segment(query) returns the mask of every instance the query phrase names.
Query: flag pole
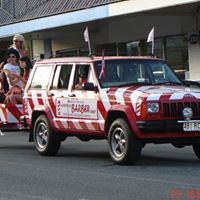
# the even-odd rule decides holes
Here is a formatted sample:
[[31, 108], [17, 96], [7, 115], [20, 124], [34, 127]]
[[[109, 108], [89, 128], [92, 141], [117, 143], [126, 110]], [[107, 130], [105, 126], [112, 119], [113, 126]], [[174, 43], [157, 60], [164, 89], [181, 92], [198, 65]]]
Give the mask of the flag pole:
[[105, 53], [105, 49], [103, 49], [102, 52], [102, 60], [101, 71], [100, 72], [99, 79], [101, 79], [102, 75], [105, 79], [105, 58], [104, 60]]
[[89, 52], [89, 56], [92, 56], [91, 46], [90, 41], [89, 39], [88, 44]]
[[154, 39], [152, 42], [152, 55], [154, 55]]

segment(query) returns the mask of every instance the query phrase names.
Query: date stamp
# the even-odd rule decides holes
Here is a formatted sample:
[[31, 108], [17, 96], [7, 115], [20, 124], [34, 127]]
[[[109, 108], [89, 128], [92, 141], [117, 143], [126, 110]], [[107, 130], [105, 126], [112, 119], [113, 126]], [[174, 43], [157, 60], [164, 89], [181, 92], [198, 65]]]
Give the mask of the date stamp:
[[186, 199], [191, 200], [198, 200], [198, 199], [200, 200], [200, 189], [191, 189], [185, 190], [177, 189], [174, 189], [170, 190], [170, 194], [169, 192], [170, 198], [172, 200], [186, 200], [184, 199], [188, 200]]

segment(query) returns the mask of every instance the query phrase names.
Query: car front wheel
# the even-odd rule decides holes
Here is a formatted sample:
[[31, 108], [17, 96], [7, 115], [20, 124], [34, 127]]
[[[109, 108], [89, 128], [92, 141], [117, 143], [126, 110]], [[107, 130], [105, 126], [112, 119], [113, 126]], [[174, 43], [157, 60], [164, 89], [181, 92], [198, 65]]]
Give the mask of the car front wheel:
[[61, 141], [59, 137], [55, 134], [51, 128], [51, 127], [47, 118], [45, 115], [40, 115], [36, 120], [34, 125], [33, 132], [35, 146], [37, 150], [41, 155], [45, 155], [50, 156], [56, 155], [60, 147]]
[[120, 164], [133, 164], [137, 162], [140, 157], [141, 153], [142, 146], [140, 141], [134, 136], [130, 128], [128, 123], [124, 120], [126, 119], [119, 118], [113, 122], [109, 130], [108, 134], [109, 152], [111, 157], [115, 163]]

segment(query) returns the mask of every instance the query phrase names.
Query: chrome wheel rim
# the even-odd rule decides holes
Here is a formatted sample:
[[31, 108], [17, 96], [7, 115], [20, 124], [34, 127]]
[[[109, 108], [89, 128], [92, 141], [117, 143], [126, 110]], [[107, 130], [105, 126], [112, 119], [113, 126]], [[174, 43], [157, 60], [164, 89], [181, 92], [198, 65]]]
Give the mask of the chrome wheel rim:
[[36, 131], [36, 139], [37, 145], [40, 147], [38, 148], [44, 149], [47, 145], [48, 135], [48, 131], [46, 126], [45, 123], [40, 123], [37, 128]]
[[126, 140], [124, 130], [119, 127], [115, 129], [112, 135], [111, 141], [111, 145], [112, 151], [115, 155], [115, 156], [120, 157], [124, 155], [126, 151], [127, 146], [127, 142]]

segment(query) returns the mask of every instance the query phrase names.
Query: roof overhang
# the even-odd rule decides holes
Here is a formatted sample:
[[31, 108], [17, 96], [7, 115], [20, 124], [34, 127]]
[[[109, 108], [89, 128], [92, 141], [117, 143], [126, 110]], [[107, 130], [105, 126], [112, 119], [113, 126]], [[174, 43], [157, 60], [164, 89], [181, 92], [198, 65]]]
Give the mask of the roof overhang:
[[109, 5], [109, 16], [113, 16], [112, 17], [126, 14], [139, 13], [149, 11], [157, 10], [165, 8], [171, 9], [173, 7], [181, 6], [189, 4], [199, 4], [200, 7], [200, 3], [199, 0], [173, 0], [169, 1], [163, 0], [152, 0], [147, 2], [146, 0], [130, 0], [128, 1], [124, 1], [112, 4]]
[[103, 5], [105, 6], [101, 6], [72, 12], [56, 15], [40, 18], [21, 22], [7, 25], [3, 26], [0, 27], [0, 38], [3, 38], [12, 36], [17, 33], [21, 33], [21, 34], [48, 29], [60, 27], [65, 26], [92, 21], [107, 18], [108, 16], [108, 5]]
[[7, 25], [0, 27], [0, 38], [4, 38], [12, 36], [17, 33], [23, 33], [21, 34], [28, 33], [49, 29], [66, 26], [98, 20], [118, 16], [130, 14], [147, 13], [150, 11], [157, 11], [165, 9], [172, 9], [176, 6], [178, 8], [182, 6], [191, 5], [195, 4], [196, 8], [200, 4], [199, 0], [175, 0], [171, 1], [161, 0], [152, 0], [147, 2], [146, 0], [127, 0], [129, 1], [124, 1], [116, 3], [95, 7], [66, 13], [35, 19]]

